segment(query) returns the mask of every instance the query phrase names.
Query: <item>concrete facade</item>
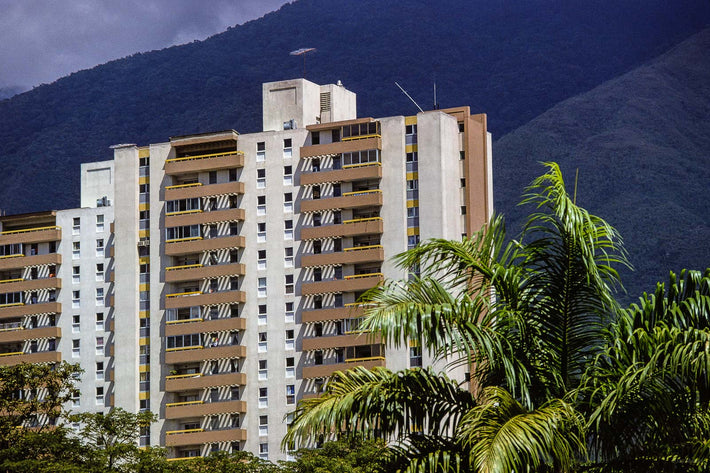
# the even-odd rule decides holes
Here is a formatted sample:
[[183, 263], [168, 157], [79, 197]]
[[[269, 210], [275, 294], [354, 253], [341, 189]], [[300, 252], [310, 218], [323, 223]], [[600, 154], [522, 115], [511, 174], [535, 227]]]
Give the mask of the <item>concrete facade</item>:
[[[168, 142], [141, 146], [126, 144], [114, 146], [114, 160], [82, 165], [82, 208], [0, 218], [0, 280], [45, 279], [43, 292], [30, 289], [0, 294], [0, 322], [51, 328], [5, 345], [0, 331], [0, 362], [69, 360], [80, 362], [85, 371], [76, 408], [94, 410], [115, 406], [134, 412], [149, 408], [160, 420], [141, 436], [141, 444], [169, 446], [171, 457], [182, 458], [222, 450], [244, 449], [272, 461], [289, 457], [279, 447], [297, 400], [319, 393], [331, 372], [359, 365], [400, 369], [432, 363], [415, 342], [399, 350], [386, 349], [379, 340], [357, 330], [362, 311], [355, 303], [363, 292], [386, 278], [403, 279], [407, 274], [393, 265], [392, 257], [426, 238], [456, 238], [477, 231], [492, 213], [491, 146], [484, 115], [471, 115], [467, 107], [376, 119], [356, 117], [356, 95], [339, 84], [319, 85], [300, 79], [263, 84], [263, 132], [241, 135], [232, 130], [171, 138]], [[97, 264], [103, 264], [105, 280], [96, 277]], [[105, 252], [96, 253], [97, 239], [103, 239]], [[96, 320], [101, 310], [105, 323], [102, 332]], [[103, 388], [104, 405], [98, 404], [98, 388]], [[103, 290], [104, 306], [99, 305], [97, 290]], [[38, 292], [37, 304], [24, 304]], [[105, 379], [95, 373], [101, 365], [105, 370]], [[97, 341], [106, 344], [103, 352], [97, 351]], [[463, 380], [463, 370], [451, 374]], [[25, 255], [27, 247], [40, 254]]]

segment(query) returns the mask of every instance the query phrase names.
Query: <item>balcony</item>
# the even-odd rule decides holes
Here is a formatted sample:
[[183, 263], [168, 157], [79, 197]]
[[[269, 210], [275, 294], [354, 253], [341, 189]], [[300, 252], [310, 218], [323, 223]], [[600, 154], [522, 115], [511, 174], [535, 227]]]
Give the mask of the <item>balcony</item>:
[[387, 365], [384, 357], [371, 357], [369, 358], [355, 359], [349, 360], [344, 363], [308, 366], [303, 368], [302, 375], [303, 379], [316, 378], [326, 378], [330, 376], [336, 371], [344, 371], [359, 366], [369, 369], [376, 367], [383, 367]]
[[239, 317], [234, 317], [211, 320], [193, 319], [170, 321], [166, 322], [165, 329], [165, 336], [170, 336], [200, 333], [211, 333], [223, 331], [231, 331], [246, 330], [246, 319]]
[[302, 339], [302, 351], [339, 348], [345, 347], [378, 344], [382, 341], [380, 335], [375, 335], [368, 333], [349, 333], [351, 334], [326, 336], [306, 338]]
[[61, 327], [51, 326], [35, 328], [24, 328], [20, 326], [16, 327], [0, 328], [0, 343], [19, 342], [30, 340], [57, 338], [61, 338]]
[[382, 140], [380, 136], [375, 135], [370, 137], [354, 140], [350, 140], [331, 143], [306, 146], [300, 148], [300, 158], [312, 158], [336, 155], [349, 152], [375, 149], [382, 150]]
[[61, 362], [61, 352], [57, 351], [45, 351], [47, 352], [27, 353], [20, 352], [12, 353], [4, 353], [0, 354], [0, 366], [10, 366], [22, 363], [57, 363]]
[[236, 208], [230, 209], [206, 211], [190, 211], [178, 214], [166, 214], [165, 221], [165, 227], [171, 227], [215, 223], [234, 221], [243, 221], [245, 216], [245, 210]]
[[194, 292], [167, 294], [165, 301], [165, 309], [172, 309], [181, 308], [204, 305], [207, 306], [214, 305], [244, 303], [246, 300], [246, 294], [242, 291], [233, 290], [229, 291], [208, 293]]
[[177, 256], [221, 249], [243, 248], [245, 245], [245, 240], [243, 236], [227, 236], [223, 237], [204, 239], [200, 237], [189, 238], [165, 242], [165, 256]]
[[327, 197], [318, 199], [302, 200], [300, 212], [317, 212], [334, 209], [351, 209], [378, 206], [382, 206], [383, 200], [381, 189], [372, 189], [370, 190], [358, 191], [345, 193], [341, 196], [337, 197]]
[[327, 170], [301, 173], [300, 178], [300, 185], [311, 185], [336, 182], [347, 182], [370, 179], [380, 179], [382, 176], [382, 168], [379, 162], [369, 163], [343, 166], [342, 169]]
[[181, 266], [174, 266], [166, 268], [165, 277], [165, 282], [171, 283], [174, 282], [191, 281], [205, 279], [211, 279], [219, 277], [232, 276], [240, 276], [245, 274], [245, 265], [238, 263], [229, 263], [231, 264], [207, 265], [198, 264]]
[[13, 305], [0, 306], [0, 319], [30, 315], [54, 314], [61, 313], [61, 303], [55, 302], [45, 302], [47, 303], [29, 304], [11, 304]]
[[174, 447], [194, 445], [198, 445], [208, 443], [231, 442], [246, 441], [246, 430], [235, 428], [234, 429], [214, 430], [205, 431], [204, 429], [195, 429], [171, 431], [166, 431], [165, 444], [168, 447]]
[[357, 304], [348, 304], [344, 307], [303, 310], [301, 314], [301, 322], [306, 323], [323, 322], [341, 320], [362, 317], [364, 314], [364, 308]]
[[177, 419], [201, 416], [208, 416], [221, 414], [246, 413], [246, 402], [237, 400], [232, 401], [210, 402], [198, 401], [194, 401], [182, 403], [170, 403], [166, 404], [165, 419]]
[[193, 173], [213, 171], [239, 167], [243, 167], [244, 163], [244, 154], [238, 150], [232, 153], [221, 153], [200, 155], [188, 157], [166, 159], [164, 168], [166, 175], [173, 175], [187, 173]]
[[377, 262], [383, 262], [385, 258], [382, 245], [369, 245], [369, 246], [346, 248], [341, 252], [337, 252], [314, 254], [304, 255], [301, 259], [301, 267], [307, 267], [350, 264]]
[[52, 277], [53, 278], [33, 279], [24, 279], [0, 280], [0, 291], [5, 292], [9, 292], [32, 291], [46, 289], [54, 289], [62, 287], [60, 278]]
[[246, 374], [242, 373], [230, 373], [210, 375], [204, 375], [200, 373], [194, 374], [172, 375], [166, 377], [165, 384], [165, 392], [176, 392], [198, 390], [207, 388], [227, 386], [246, 385]]
[[222, 195], [231, 195], [244, 194], [244, 183], [240, 182], [228, 182], [230, 183], [204, 185], [200, 183], [187, 184], [168, 186], [165, 187], [164, 201], [166, 201]]
[[371, 218], [366, 218], [347, 220], [340, 224], [327, 225], [321, 226], [302, 228], [300, 234], [301, 240], [307, 240], [340, 237], [348, 237], [372, 234], [383, 234], [383, 221], [381, 217], [373, 217]]
[[301, 295], [305, 296], [332, 293], [353, 292], [366, 290], [371, 288], [383, 281], [385, 277], [380, 273], [372, 273], [363, 275], [347, 276], [343, 279], [306, 283], [304, 282], [301, 287]]
[[15, 230], [0, 232], [0, 245], [23, 243], [27, 244], [34, 243], [48, 242], [61, 240], [61, 227], [55, 226], [46, 226], [44, 227], [39, 227], [19, 230]]
[[62, 260], [61, 254], [57, 253], [49, 253], [51, 254], [33, 255], [28, 256], [22, 255], [0, 257], [0, 270], [16, 269], [33, 266], [48, 265], [53, 265], [61, 264]]
[[165, 364], [173, 364], [204, 361], [209, 360], [244, 358], [246, 355], [246, 347], [239, 345], [227, 345], [215, 347], [204, 347], [200, 346], [179, 348], [180, 349], [167, 349], [165, 355]]

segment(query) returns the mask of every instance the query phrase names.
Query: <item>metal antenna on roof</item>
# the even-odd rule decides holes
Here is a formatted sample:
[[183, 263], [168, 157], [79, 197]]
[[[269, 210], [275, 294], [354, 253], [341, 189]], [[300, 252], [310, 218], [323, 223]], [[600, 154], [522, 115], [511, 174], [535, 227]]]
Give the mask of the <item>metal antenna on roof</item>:
[[424, 111], [404, 89], [395, 81], [395, 85], [411, 100], [420, 111], [420, 112], [424, 112]]
[[307, 53], [316, 51], [316, 48], [301, 48], [290, 52], [289, 54], [293, 56], [302, 56], [303, 58], [303, 77], [305, 80], [306, 76], [306, 55]]

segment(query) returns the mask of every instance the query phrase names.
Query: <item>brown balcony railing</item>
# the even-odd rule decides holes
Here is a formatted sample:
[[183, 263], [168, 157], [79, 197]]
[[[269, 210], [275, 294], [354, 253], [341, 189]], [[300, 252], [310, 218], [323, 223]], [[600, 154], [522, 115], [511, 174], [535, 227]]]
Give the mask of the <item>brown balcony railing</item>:
[[166, 201], [222, 195], [231, 195], [244, 194], [244, 183], [240, 182], [230, 182], [219, 184], [203, 184], [199, 183], [168, 186], [165, 187], [164, 201]]
[[200, 373], [194, 374], [180, 374], [167, 376], [165, 380], [165, 391], [170, 392], [176, 392], [196, 390], [207, 388], [226, 386], [241, 386], [246, 385], [246, 374], [242, 373], [228, 373], [209, 375], [204, 375]]
[[230, 429], [216, 430], [192, 429], [186, 430], [166, 431], [165, 445], [169, 447], [195, 445], [210, 443], [245, 441], [247, 437], [245, 429], [234, 428]]
[[362, 208], [376, 206], [381, 206], [383, 202], [382, 191], [379, 189], [371, 189], [369, 190], [357, 191], [345, 193], [341, 196], [335, 197], [327, 197], [319, 199], [301, 200], [301, 212], [316, 212], [333, 209], [341, 209]]
[[172, 158], [165, 161], [165, 174], [170, 175], [189, 173], [204, 172], [239, 167], [243, 167], [244, 163], [244, 155], [240, 150], [228, 153], [220, 153], [199, 155], [188, 157]]

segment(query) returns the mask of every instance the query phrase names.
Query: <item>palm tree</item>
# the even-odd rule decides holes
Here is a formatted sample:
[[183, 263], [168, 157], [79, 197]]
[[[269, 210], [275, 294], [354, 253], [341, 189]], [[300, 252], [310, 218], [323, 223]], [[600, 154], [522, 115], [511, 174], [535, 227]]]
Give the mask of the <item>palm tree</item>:
[[644, 294], [640, 302], [621, 312], [618, 320], [609, 326], [607, 345], [587, 374], [585, 385], [579, 389], [580, 404], [589, 414], [590, 471], [657, 472], [700, 472], [710, 470], [710, 269], [703, 274], [697, 271], [683, 271], [679, 278], [671, 272], [668, 285], [658, 284], [655, 293], [650, 296]]
[[438, 359], [472, 366], [470, 386], [429, 369], [413, 369], [396, 372], [383, 368], [351, 370], [334, 374], [320, 398], [301, 401], [284, 444], [306, 441], [320, 435], [353, 432], [392, 440], [392, 459], [400, 471], [570, 471], [577, 460], [585, 457], [584, 420], [571, 402], [576, 388], [581, 385], [586, 365], [601, 353], [605, 317], [617, 309], [611, 292], [619, 280], [613, 264], [626, 264], [625, 254], [614, 228], [576, 205], [567, 193], [557, 164], [547, 163], [548, 172], [532, 183], [522, 203], [535, 206], [520, 240], [507, 243], [503, 218], [495, 216], [485, 228], [464, 241], [431, 240], [397, 257], [398, 266], [419, 272], [405, 281], [390, 281], [366, 294], [366, 329], [380, 333], [385, 343], [396, 348], [416, 339]]

